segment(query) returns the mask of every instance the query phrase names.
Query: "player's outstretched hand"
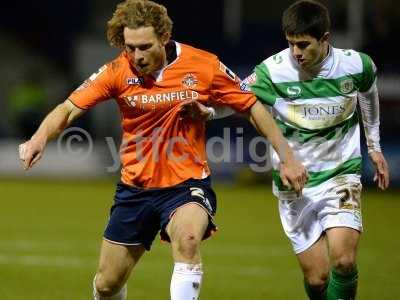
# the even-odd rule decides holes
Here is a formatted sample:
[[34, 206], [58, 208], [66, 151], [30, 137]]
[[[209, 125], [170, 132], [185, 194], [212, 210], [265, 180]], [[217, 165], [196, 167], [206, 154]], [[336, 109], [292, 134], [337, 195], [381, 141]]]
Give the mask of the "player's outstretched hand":
[[389, 172], [389, 168], [385, 158], [382, 153], [377, 151], [374, 151], [369, 154], [371, 160], [374, 165], [375, 169], [374, 181], [376, 182], [377, 180], [378, 187], [382, 190], [388, 189], [389, 185], [390, 177]]
[[180, 109], [180, 113], [183, 119], [184, 118], [191, 118], [197, 120], [204, 121], [209, 120], [212, 118], [213, 114], [213, 110], [212, 110], [199, 102], [195, 100], [188, 100], [184, 102], [183, 102]]
[[24, 169], [27, 170], [33, 166], [42, 156], [44, 150], [45, 144], [39, 141], [39, 140], [32, 139], [20, 145], [19, 146], [19, 157], [21, 160], [23, 164]]
[[294, 159], [295, 160], [285, 162], [280, 164], [280, 177], [282, 181], [283, 185], [290, 189], [293, 188], [299, 197], [301, 194], [301, 192], [307, 181], [308, 177], [308, 173], [305, 167], [301, 163]]

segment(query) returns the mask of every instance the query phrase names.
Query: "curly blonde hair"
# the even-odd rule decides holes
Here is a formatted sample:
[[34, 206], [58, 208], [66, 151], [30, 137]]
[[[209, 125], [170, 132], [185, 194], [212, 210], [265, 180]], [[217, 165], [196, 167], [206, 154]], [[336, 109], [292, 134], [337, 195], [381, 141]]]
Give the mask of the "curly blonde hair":
[[118, 4], [112, 18], [107, 22], [107, 39], [111, 46], [122, 48], [125, 46], [123, 31], [125, 27], [132, 29], [136, 29], [142, 27], [147, 27], [152, 26], [156, 35], [160, 38], [165, 33], [171, 34], [172, 32], [173, 23], [167, 13], [167, 9], [161, 5], [149, 0], [127, 0]]

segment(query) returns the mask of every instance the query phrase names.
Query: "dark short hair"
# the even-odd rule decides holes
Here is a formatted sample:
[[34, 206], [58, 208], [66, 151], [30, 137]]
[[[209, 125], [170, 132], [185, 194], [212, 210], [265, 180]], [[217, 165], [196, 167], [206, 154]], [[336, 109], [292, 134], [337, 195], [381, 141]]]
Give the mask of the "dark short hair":
[[330, 30], [330, 18], [328, 9], [324, 5], [319, 2], [311, 0], [299, 0], [292, 4], [284, 11], [282, 19], [282, 27], [284, 34], [291, 35], [309, 35], [319, 40], [324, 34]]

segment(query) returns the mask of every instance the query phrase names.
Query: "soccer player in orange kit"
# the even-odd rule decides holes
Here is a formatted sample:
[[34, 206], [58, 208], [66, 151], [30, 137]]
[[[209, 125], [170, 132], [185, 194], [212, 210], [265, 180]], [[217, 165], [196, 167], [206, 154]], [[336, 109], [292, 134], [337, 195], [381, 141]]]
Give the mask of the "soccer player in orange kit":
[[198, 299], [203, 272], [200, 255], [200, 242], [216, 229], [212, 219], [216, 209], [216, 198], [211, 185], [205, 150], [205, 126], [204, 121], [181, 117], [182, 104], [188, 101], [198, 101], [205, 104], [224, 105], [249, 115], [260, 131], [273, 145], [281, 158], [280, 174], [284, 183], [289, 184], [297, 191], [301, 190], [307, 178], [307, 170], [294, 159], [292, 152], [270, 115], [251, 93], [240, 89], [239, 78], [212, 54], [171, 40], [172, 23], [164, 6], [146, 0], [127, 0], [118, 5], [108, 25], [107, 35], [111, 45], [122, 49], [121, 55], [102, 67], [70, 95], [66, 101], [59, 105], [47, 116], [31, 139], [20, 146], [19, 151], [26, 170], [31, 167], [41, 158], [47, 141], [56, 136], [84, 112], [101, 101], [114, 98], [120, 109], [122, 117], [123, 141], [121, 146], [122, 176], [117, 186], [114, 201], [102, 244], [98, 271], [94, 280], [94, 299], [126, 299], [126, 282], [133, 268], [145, 251], [149, 250], [156, 235], [161, 229], [161, 238], [171, 242], [173, 259], [175, 263], [170, 286], [171, 300], [189, 300]]

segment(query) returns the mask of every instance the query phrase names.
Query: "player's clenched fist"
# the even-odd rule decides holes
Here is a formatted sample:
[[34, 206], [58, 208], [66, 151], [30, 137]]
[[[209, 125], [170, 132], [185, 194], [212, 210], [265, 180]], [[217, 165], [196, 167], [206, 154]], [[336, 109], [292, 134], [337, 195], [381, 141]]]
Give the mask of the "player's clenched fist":
[[24, 169], [27, 170], [33, 166], [42, 156], [44, 149], [45, 145], [46, 144], [41, 142], [38, 140], [32, 139], [20, 145], [19, 146], [19, 156], [23, 164]]
[[301, 163], [294, 159], [289, 162], [281, 163], [280, 168], [280, 177], [284, 186], [288, 188], [292, 188], [299, 194], [305, 185], [307, 181], [308, 177], [308, 173], [305, 167]]

